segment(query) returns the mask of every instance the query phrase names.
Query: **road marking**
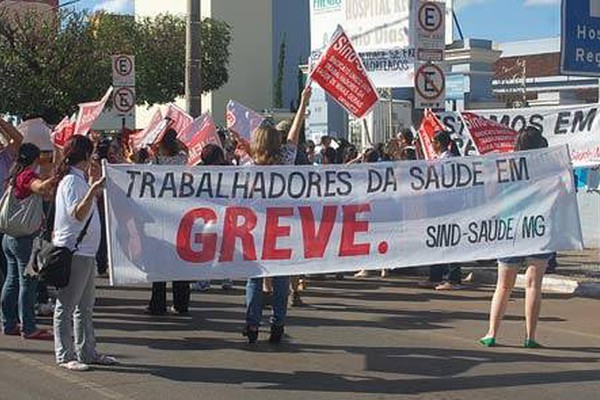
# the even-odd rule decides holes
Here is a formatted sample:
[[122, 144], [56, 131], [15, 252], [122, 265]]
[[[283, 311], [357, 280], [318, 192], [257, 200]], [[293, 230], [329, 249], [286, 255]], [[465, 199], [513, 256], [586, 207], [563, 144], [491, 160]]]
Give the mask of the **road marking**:
[[69, 383], [91, 391], [100, 396], [106, 399], [117, 400], [130, 400], [131, 398], [108, 389], [97, 383], [87, 380], [81, 379], [76, 376], [77, 372], [60, 371], [56, 365], [49, 365], [27, 356], [7, 351], [0, 351], [0, 355], [10, 359], [26, 366], [35, 368]]

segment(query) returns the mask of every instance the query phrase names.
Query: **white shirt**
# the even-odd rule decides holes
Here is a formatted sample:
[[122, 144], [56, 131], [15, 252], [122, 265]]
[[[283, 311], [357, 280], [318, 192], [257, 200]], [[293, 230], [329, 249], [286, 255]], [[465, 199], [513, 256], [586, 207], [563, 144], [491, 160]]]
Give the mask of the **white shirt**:
[[[59, 247], [66, 247], [74, 250], [77, 238], [84, 227], [89, 215], [86, 216], [83, 221], [78, 221], [74, 215], [76, 206], [83, 200], [90, 187], [82, 170], [72, 167], [69, 172], [61, 181], [58, 186], [56, 196], [56, 209], [53, 236], [53, 245]], [[101, 226], [95, 198], [91, 210], [93, 214], [86, 234], [79, 246], [76, 255], [90, 257], [95, 257], [100, 244], [101, 232]]]

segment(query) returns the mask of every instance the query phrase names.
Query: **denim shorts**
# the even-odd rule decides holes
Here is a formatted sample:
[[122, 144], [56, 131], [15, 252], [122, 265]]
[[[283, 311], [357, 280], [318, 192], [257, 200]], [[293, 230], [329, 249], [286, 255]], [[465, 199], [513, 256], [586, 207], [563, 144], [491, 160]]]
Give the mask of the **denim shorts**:
[[539, 254], [517, 257], [513, 257], [498, 259], [498, 263], [506, 266], [513, 267], [519, 267], [525, 263], [533, 260], [538, 261], [548, 261], [552, 255], [552, 253], [545, 253], [543, 254]]

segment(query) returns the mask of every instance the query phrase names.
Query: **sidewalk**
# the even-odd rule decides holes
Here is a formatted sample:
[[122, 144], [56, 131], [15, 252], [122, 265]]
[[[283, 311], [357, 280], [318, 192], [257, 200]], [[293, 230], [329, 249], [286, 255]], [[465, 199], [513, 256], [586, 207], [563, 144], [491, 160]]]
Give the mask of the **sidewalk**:
[[[549, 274], [544, 277], [543, 286], [544, 292], [570, 294], [583, 297], [600, 298], [600, 249], [586, 249], [582, 251], [558, 253], [558, 266], [556, 274]], [[497, 271], [495, 262], [491, 261], [489, 262], [483, 262], [470, 265], [464, 269], [474, 271], [473, 281], [477, 283], [495, 284], [497, 276]], [[525, 278], [523, 274], [519, 274], [516, 285], [519, 288], [524, 288]]]

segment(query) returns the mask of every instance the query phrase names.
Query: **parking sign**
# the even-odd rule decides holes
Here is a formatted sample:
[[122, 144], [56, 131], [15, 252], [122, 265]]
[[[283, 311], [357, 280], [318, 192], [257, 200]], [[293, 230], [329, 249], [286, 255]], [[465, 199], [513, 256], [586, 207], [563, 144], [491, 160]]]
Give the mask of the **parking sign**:
[[562, 5], [561, 52], [561, 74], [568, 75], [600, 76], [600, 0], [563, 0]]

